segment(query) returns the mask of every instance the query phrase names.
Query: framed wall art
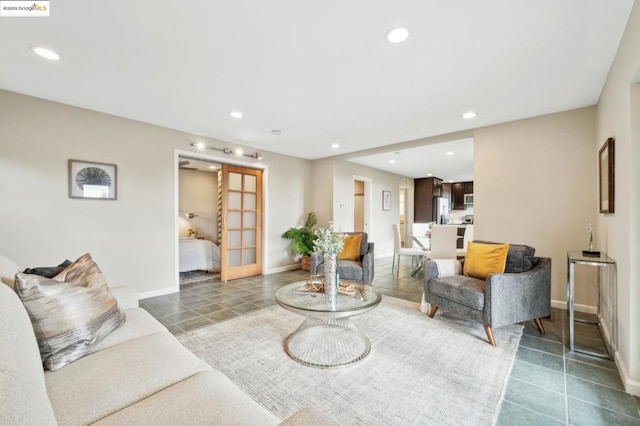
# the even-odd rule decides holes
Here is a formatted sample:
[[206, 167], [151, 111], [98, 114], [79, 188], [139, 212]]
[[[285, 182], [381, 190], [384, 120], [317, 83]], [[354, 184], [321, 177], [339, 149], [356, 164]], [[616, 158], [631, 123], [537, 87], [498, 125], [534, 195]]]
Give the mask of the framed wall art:
[[615, 142], [614, 138], [608, 138], [602, 147], [599, 152], [599, 199], [600, 213], [614, 213], [615, 209], [615, 167], [614, 148]]
[[69, 198], [94, 199], [117, 200], [117, 165], [113, 164], [108, 164], [70, 159], [68, 164], [69, 172]]
[[382, 194], [382, 210], [388, 211], [391, 210], [391, 191], [384, 191], [383, 189]]

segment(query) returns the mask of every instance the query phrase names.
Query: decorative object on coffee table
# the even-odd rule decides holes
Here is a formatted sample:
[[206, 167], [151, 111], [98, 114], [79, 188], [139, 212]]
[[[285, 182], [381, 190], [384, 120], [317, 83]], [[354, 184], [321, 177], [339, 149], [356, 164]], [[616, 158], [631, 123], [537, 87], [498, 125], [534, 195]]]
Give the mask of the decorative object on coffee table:
[[342, 249], [344, 245], [344, 236], [341, 234], [337, 234], [330, 231], [330, 230], [321, 228], [315, 232], [314, 250], [318, 252], [323, 253], [325, 266], [324, 273], [324, 292], [329, 295], [335, 298], [337, 291], [337, 281], [340, 280], [336, 277], [337, 259], [337, 255]]
[[[338, 255], [336, 271], [340, 278], [358, 282], [365, 284], [371, 284], [374, 278], [374, 243], [369, 241], [367, 233], [355, 232], [343, 232], [345, 237], [343, 250]], [[324, 274], [325, 268], [323, 253], [317, 252], [311, 253], [311, 266], [310, 270], [311, 274]], [[356, 242], [359, 237], [360, 243], [358, 248]], [[348, 248], [355, 249], [355, 253], [351, 252]]]

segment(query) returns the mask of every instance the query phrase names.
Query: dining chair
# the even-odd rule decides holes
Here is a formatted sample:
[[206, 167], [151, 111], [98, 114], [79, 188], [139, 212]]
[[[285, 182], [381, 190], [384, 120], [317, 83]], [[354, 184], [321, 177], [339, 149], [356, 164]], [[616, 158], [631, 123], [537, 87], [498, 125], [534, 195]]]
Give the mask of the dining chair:
[[457, 232], [458, 228], [456, 226], [434, 225], [431, 229], [430, 250], [424, 252], [425, 256], [430, 259], [457, 259], [457, 239], [458, 237]]
[[393, 274], [395, 263], [396, 255], [398, 259], [398, 262], [396, 274], [399, 276], [399, 265], [401, 256], [420, 256], [420, 265], [422, 265], [422, 261], [425, 255], [425, 251], [419, 248], [405, 248], [401, 247], [401, 239], [399, 226], [396, 224], [391, 225], [393, 229], [394, 247], [394, 255], [392, 263], [392, 272]]
[[457, 256], [460, 257], [465, 257], [469, 241], [473, 241], [473, 225], [467, 225], [465, 229], [465, 232], [463, 238], [463, 248], [459, 249], [457, 249]]

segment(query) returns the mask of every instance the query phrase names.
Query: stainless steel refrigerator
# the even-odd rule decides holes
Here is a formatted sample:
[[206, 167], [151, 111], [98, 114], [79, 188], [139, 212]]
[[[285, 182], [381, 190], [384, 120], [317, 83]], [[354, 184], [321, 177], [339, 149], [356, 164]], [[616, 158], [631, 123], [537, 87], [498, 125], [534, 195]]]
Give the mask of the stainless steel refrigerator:
[[448, 222], [449, 218], [449, 202], [446, 198], [438, 197], [434, 197], [433, 202], [433, 219], [436, 224], [444, 224]]

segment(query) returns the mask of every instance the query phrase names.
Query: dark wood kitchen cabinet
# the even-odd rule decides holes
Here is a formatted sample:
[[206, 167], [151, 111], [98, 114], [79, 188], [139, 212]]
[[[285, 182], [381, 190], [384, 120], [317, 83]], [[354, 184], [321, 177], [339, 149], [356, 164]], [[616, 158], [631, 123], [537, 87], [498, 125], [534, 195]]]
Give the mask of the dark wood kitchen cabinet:
[[452, 184], [450, 183], [442, 183], [441, 197], [447, 199], [449, 208], [452, 204], [452, 195], [451, 188]]
[[433, 221], [433, 198], [442, 196], [442, 180], [434, 177], [427, 178], [414, 179], [414, 223], [427, 223]]
[[459, 182], [451, 184], [452, 200], [452, 210], [465, 210], [466, 206], [464, 202], [464, 194], [473, 194], [473, 182], [471, 181], [469, 182]]
[[465, 210], [464, 200], [465, 188], [465, 183], [462, 182], [452, 183], [452, 210]]
[[464, 182], [464, 194], [473, 194], [473, 183], [472, 181], [470, 182]]

